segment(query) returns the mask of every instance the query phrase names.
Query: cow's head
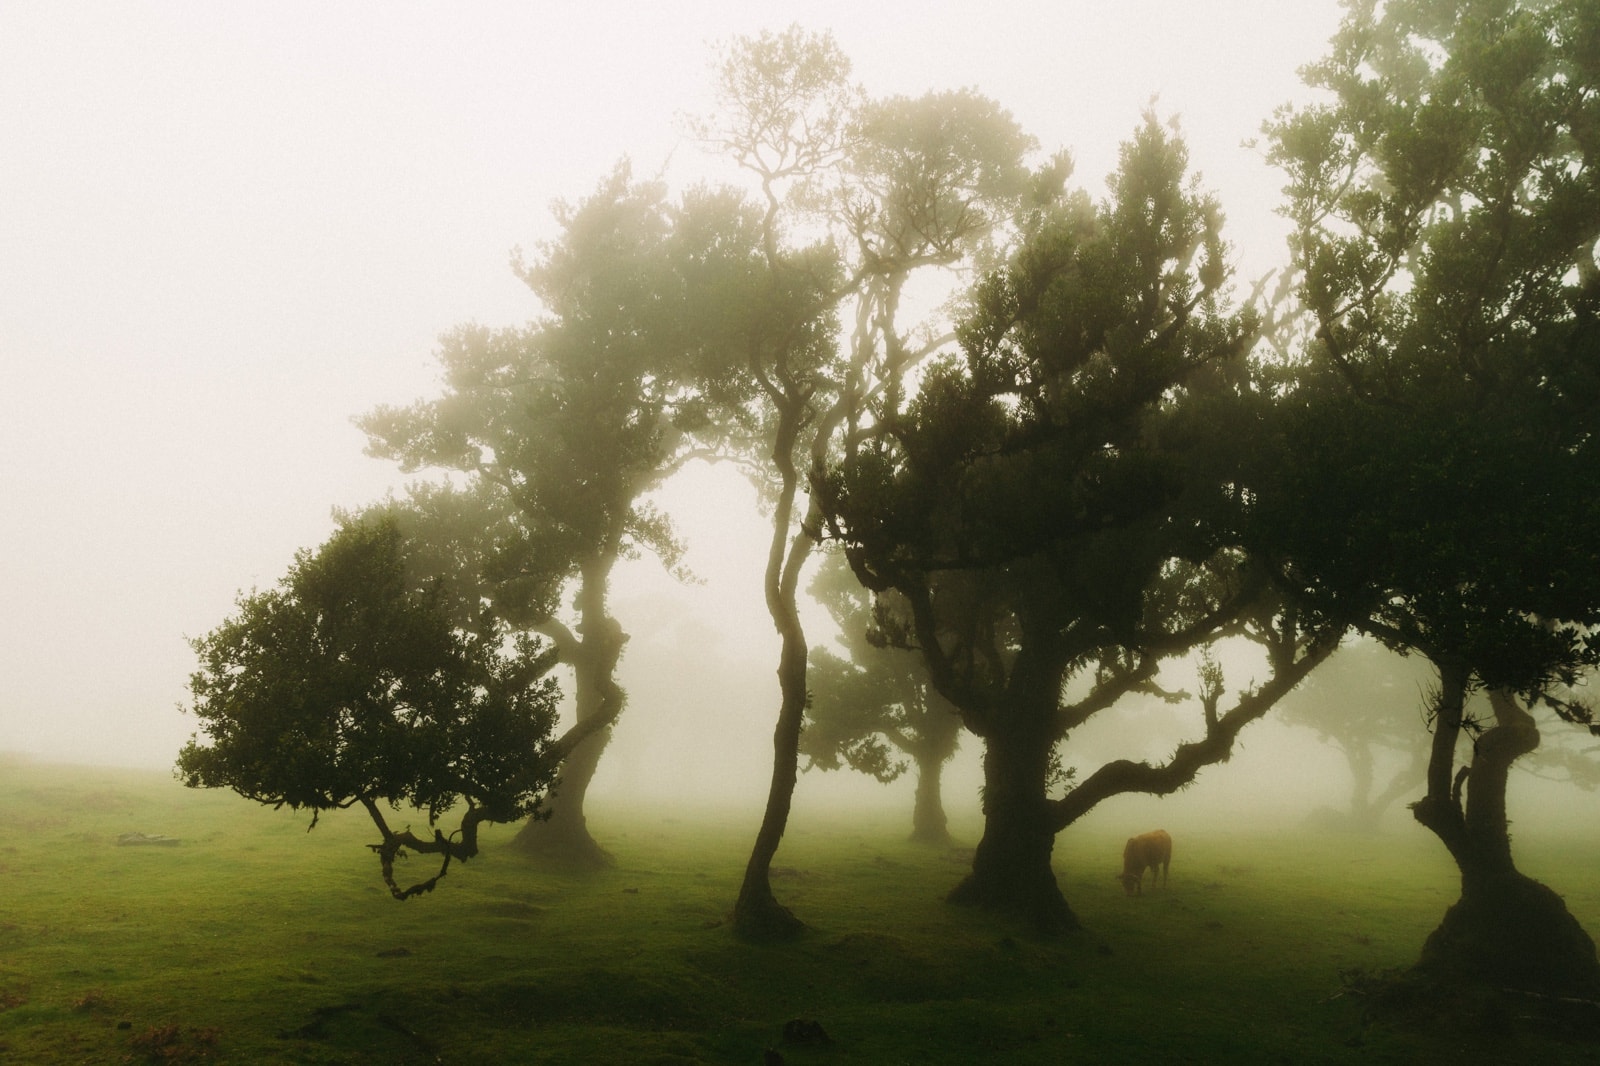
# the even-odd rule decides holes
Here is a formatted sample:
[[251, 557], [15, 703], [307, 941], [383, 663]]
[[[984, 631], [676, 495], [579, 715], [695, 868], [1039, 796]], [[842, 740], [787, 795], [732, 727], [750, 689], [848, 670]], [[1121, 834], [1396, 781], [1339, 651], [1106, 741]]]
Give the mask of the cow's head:
[[1119, 873], [1112, 876], [1121, 882], [1127, 895], [1131, 896], [1142, 891], [1142, 871], [1138, 873]]

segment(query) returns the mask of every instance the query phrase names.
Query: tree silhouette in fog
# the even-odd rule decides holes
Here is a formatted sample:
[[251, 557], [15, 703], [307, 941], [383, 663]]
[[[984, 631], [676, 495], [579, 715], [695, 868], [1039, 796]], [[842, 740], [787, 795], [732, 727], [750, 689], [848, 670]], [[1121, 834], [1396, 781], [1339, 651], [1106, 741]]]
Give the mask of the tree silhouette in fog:
[[[485, 518], [500, 535], [479, 546], [490, 554], [479, 564], [498, 610], [544, 633], [573, 672], [577, 721], [588, 735], [564, 759], [549, 820], [532, 820], [516, 840], [524, 850], [567, 864], [602, 865], [610, 861], [587, 829], [584, 797], [626, 696], [614, 676], [627, 637], [608, 604], [610, 577], [618, 560], [648, 550], [672, 568], [681, 552], [667, 519], [640, 499], [687, 458], [689, 432], [704, 425], [705, 394], [716, 389], [717, 322], [724, 272], [741, 270], [737, 213], [724, 198], [696, 194], [670, 205], [660, 182], [637, 182], [623, 163], [585, 201], [555, 209], [562, 235], [516, 269], [539, 300], [544, 316], [522, 329], [459, 328], [444, 338], [438, 354], [445, 376], [445, 395], [404, 408], [380, 408], [360, 419], [373, 454], [398, 460], [406, 471], [433, 469], [464, 475]], [[528, 596], [528, 574], [562, 571], [572, 595], [570, 613], [557, 601]]]
[[960, 267], [983, 256], [1028, 194], [1051, 174], [1035, 175], [1024, 162], [1034, 143], [995, 103], [969, 90], [867, 101], [849, 82], [850, 64], [831, 37], [792, 29], [732, 41], [717, 66], [717, 107], [696, 129], [703, 141], [731, 158], [760, 184], [762, 289], [745, 330], [744, 371], [749, 390], [746, 402], [723, 417], [742, 428], [757, 480], [771, 506], [772, 534], [765, 577], [765, 598], [782, 643], [779, 668], [780, 700], [767, 805], [735, 907], [735, 927], [743, 937], [792, 936], [802, 925], [772, 893], [769, 871], [787, 824], [798, 768], [799, 739], [806, 705], [808, 645], [796, 604], [800, 574], [822, 536], [822, 516], [807, 483], [858, 425], [871, 365], [914, 366], [935, 344], [902, 324], [902, 299], [913, 276]]
[[[1309, 83], [1329, 91], [1330, 102], [1284, 113], [1270, 126], [1274, 158], [1286, 171], [1301, 299], [1312, 324], [1300, 380], [1286, 404], [1286, 479], [1261, 516], [1292, 559], [1307, 605], [1361, 617], [1361, 628], [1389, 646], [1425, 656], [1437, 670], [1437, 686], [1426, 708], [1432, 733], [1426, 792], [1412, 812], [1449, 850], [1461, 873], [1461, 897], [1425, 944], [1423, 974], [1593, 995], [1600, 990], [1595, 947], [1554, 892], [1516, 870], [1507, 828], [1506, 781], [1511, 765], [1541, 742], [1530, 707], [1540, 704], [1581, 723], [1591, 716], [1568, 689], [1600, 655], [1593, 628], [1600, 623], [1600, 499], [1591, 489], [1600, 461], [1600, 157], [1600, 10], [1588, 2], [1460, 4], [1415, 0], [1352, 7], [1326, 58], [1308, 69]], [[1489, 713], [1473, 714], [1468, 697], [1486, 691]], [[1457, 765], [1461, 737], [1470, 737], [1470, 761]]]
[[837, 622], [846, 654], [841, 656], [825, 647], [812, 648], [808, 672], [811, 694], [799, 747], [809, 769], [837, 770], [843, 765], [887, 783], [906, 771], [909, 757], [916, 774], [911, 840], [940, 846], [951, 842], [941, 788], [942, 769], [957, 750], [961, 726], [957, 710], [933, 688], [921, 659], [909, 650], [889, 646], [874, 621], [873, 596], [858, 581], [841, 554], [826, 555], [808, 591]]
[[1419, 697], [1431, 685], [1431, 673], [1424, 658], [1397, 656], [1371, 640], [1349, 641], [1285, 701], [1280, 716], [1286, 723], [1314, 730], [1321, 740], [1338, 748], [1352, 774], [1350, 799], [1346, 811], [1319, 810], [1319, 825], [1363, 833], [1376, 833], [1385, 813], [1398, 801], [1415, 795], [1425, 785], [1429, 748], [1418, 706]]

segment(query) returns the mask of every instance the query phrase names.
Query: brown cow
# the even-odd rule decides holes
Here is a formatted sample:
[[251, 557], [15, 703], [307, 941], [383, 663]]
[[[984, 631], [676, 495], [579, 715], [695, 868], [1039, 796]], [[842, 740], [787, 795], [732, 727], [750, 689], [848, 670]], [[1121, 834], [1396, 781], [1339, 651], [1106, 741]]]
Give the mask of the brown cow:
[[1125, 845], [1123, 872], [1115, 876], [1122, 882], [1126, 895], [1142, 894], [1142, 878], [1146, 867], [1152, 871], [1152, 886], [1156, 881], [1157, 872], [1164, 888], [1171, 857], [1172, 843], [1170, 835], [1165, 830], [1156, 830], [1130, 838]]

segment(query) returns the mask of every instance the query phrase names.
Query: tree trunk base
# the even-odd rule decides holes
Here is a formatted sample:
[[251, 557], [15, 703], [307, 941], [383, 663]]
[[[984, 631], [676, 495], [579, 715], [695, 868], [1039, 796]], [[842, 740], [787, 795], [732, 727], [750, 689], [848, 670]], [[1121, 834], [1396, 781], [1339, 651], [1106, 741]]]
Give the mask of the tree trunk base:
[[1062, 894], [1052, 872], [1047, 869], [1043, 877], [1036, 873], [1030, 876], [984, 876], [977, 872], [970, 874], [947, 895], [947, 902], [961, 906], [969, 906], [1022, 918], [1042, 934], [1051, 935], [1079, 930], [1081, 925]]
[[768, 943], [792, 940], [802, 935], [808, 927], [787, 908], [780, 904], [769, 894], [742, 892], [734, 908], [733, 931], [736, 937], [747, 942]]
[[984, 835], [975, 850], [970, 874], [947, 895], [947, 902], [1013, 915], [1031, 924], [1039, 933], [1047, 935], [1078, 930], [1082, 927], [1062, 894], [1051, 864], [1056, 833], [1040, 819], [1006, 818], [991, 812], [987, 817]]
[[541, 866], [555, 870], [579, 872], [596, 871], [612, 868], [616, 864], [613, 856], [594, 840], [584, 823], [574, 823], [553, 818], [547, 821], [530, 821], [525, 823], [508, 846]]
[[1560, 895], [1541, 883], [1517, 873], [1464, 892], [1461, 900], [1449, 908], [1438, 928], [1427, 939], [1416, 971], [1441, 982], [1477, 984], [1541, 994], [1592, 999], [1600, 995], [1600, 965], [1593, 940], [1570, 913]]
[[955, 846], [955, 841], [944, 825], [934, 826], [916, 827], [907, 839], [912, 843], [933, 847], [949, 848]]

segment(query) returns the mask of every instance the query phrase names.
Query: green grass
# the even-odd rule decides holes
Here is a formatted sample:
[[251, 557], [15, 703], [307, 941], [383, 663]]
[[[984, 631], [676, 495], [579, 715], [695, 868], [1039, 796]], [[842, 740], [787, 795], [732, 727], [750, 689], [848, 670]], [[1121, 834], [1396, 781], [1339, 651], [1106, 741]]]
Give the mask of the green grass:
[[[188, 792], [161, 775], [0, 761], [0, 1062], [464, 1063], [759, 1063], [772, 1046], [790, 1063], [884, 1063], [1593, 1061], [1600, 1049], [1499, 1025], [1410, 1030], [1363, 1018], [1364, 999], [1345, 990], [1340, 972], [1407, 966], [1455, 893], [1449, 862], [1418, 833], [1376, 839], [1191, 831], [1179, 839], [1171, 889], [1129, 901], [1112, 877], [1120, 842], [1091, 832], [1068, 831], [1057, 850], [1061, 884], [1088, 930], [1047, 942], [1010, 923], [941, 902], [964, 868], [964, 856], [903, 843], [903, 818], [796, 825], [779, 856], [778, 892], [813, 929], [797, 943], [758, 947], [734, 941], [726, 919], [751, 839], [747, 823], [601, 811], [593, 819], [619, 864], [589, 878], [540, 873], [503, 848], [509, 826], [489, 835], [484, 856], [452, 871], [432, 896], [396, 904], [381, 888], [368, 825], [354, 813], [328, 818], [308, 835], [304, 818], [225, 795]], [[1590, 930], [1600, 929], [1600, 849], [1522, 841], [1524, 867], [1555, 885]], [[823, 1048], [782, 1044], [783, 1023], [797, 1017], [819, 1021], [833, 1041]], [[117, 847], [117, 834], [132, 831], [180, 836], [180, 847]]]

